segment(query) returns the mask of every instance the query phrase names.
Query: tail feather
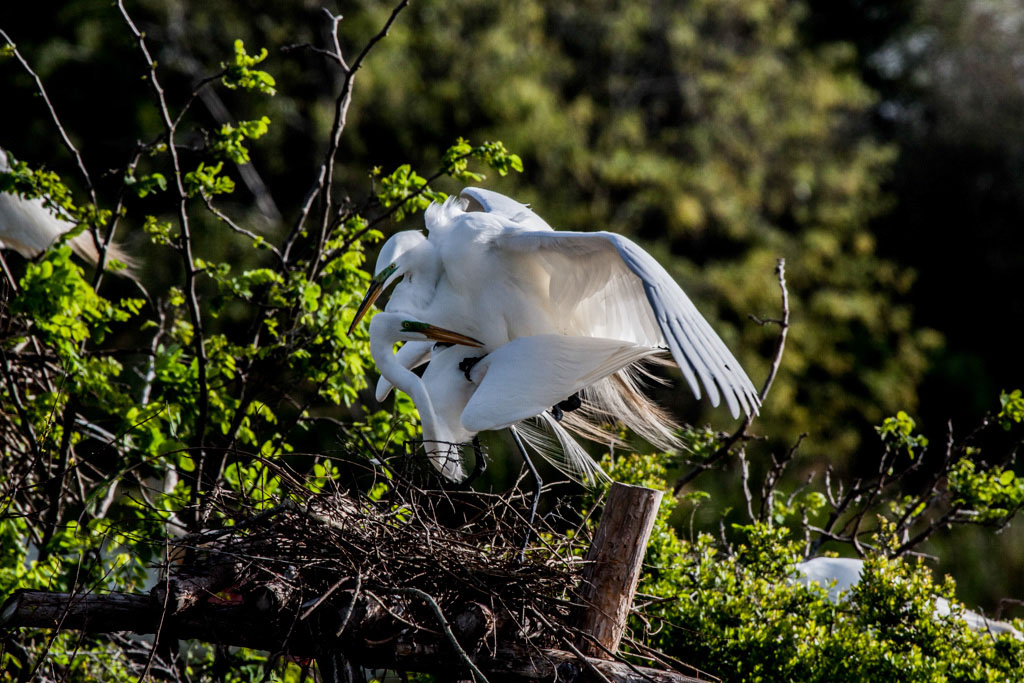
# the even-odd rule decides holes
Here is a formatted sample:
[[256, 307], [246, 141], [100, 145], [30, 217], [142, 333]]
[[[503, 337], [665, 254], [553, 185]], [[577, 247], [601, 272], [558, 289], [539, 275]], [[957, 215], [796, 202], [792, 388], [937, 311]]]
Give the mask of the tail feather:
[[663, 450], [675, 450], [682, 447], [682, 443], [675, 434], [681, 427], [661, 407], [643, 394], [644, 381], [663, 382], [648, 370], [647, 363], [667, 365], [671, 363], [663, 357], [649, 357], [589, 386], [581, 392], [583, 403], [580, 409], [564, 415], [563, 422], [567, 428], [582, 437], [594, 441], [608, 443], [618, 446], [622, 445], [622, 440], [600, 425], [620, 423], [647, 441], [656, 448]]
[[[84, 231], [69, 241], [69, 245], [78, 256], [88, 261], [95, 266], [99, 261], [99, 254], [92, 236], [88, 231]], [[114, 242], [107, 246], [105, 265], [109, 268], [109, 263], [113, 259], [125, 264], [124, 274], [133, 275], [137, 265], [134, 259], [126, 253], [122, 247]]]
[[[60, 236], [75, 228], [76, 224], [59, 208], [44, 198], [27, 198], [11, 193], [0, 193], [0, 248], [11, 248], [26, 258], [34, 258], [51, 247]], [[91, 232], [84, 231], [67, 241], [75, 254], [94, 265], [99, 262], [99, 254]], [[107, 247], [107, 260], [116, 259], [128, 266], [126, 274], [130, 276], [135, 265], [133, 260], [119, 245], [112, 243]], [[1, 149], [0, 157], [4, 157]]]
[[536, 418], [520, 423], [517, 427], [521, 436], [528, 446], [569, 478], [588, 487], [594, 486], [600, 481], [606, 481], [610, 478], [601, 468], [571, 436], [547, 411]]

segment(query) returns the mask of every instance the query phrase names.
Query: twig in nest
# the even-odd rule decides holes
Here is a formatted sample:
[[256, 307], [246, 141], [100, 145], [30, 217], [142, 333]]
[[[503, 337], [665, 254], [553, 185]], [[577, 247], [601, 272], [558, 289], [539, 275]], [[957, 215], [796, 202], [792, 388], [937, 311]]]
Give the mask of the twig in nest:
[[[572, 641], [572, 633], [567, 629], [563, 627], [559, 629], [563, 634], [562, 644], [568, 648], [571, 652], [577, 656], [582, 663], [593, 675], [604, 683], [611, 683], [607, 677], [602, 672], [596, 668], [586, 655], [585, 655], [576, 647]], [[531, 608], [531, 610], [537, 618], [552, 628], [555, 628], [543, 614], [536, 610]]]
[[655, 650], [651, 648], [643, 643], [628, 636], [624, 636], [624, 640], [629, 647], [633, 648], [646, 657], [668, 669], [675, 669], [681, 672], [687, 671], [703, 680], [707, 676], [716, 683], [720, 683], [720, 678], [708, 673], [668, 655]]
[[617, 652], [613, 652], [606, 647], [592, 634], [574, 629], [581, 636], [595, 645], [600, 649], [608, 656], [623, 663], [634, 673], [638, 676], [654, 683], [656, 683], [652, 678], [643, 672]]
[[487, 679], [475, 664], [458, 642], [439, 606], [430, 595], [416, 588], [394, 588], [390, 592], [417, 596], [429, 605], [433, 611], [446, 637], [461, 659], [470, 670], [478, 683], [488, 683]]
[[[426, 628], [406, 619], [392, 610], [384, 600], [371, 591], [367, 591], [367, 596], [374, 600], [378, 604], [393, 618], [397, 621], [408, 626], [413, 629], [419, 631], [423, 631], [437, 635], [438, 632]], [[388, 639], [394, 639], [393, 635]], [[386, 641], [378, 641], [380, 642], [387, 642]]]

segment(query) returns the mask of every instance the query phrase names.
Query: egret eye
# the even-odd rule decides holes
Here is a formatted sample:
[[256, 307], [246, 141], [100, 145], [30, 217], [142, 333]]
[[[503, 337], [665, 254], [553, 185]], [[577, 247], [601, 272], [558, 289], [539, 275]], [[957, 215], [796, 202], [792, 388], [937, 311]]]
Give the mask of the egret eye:
[[381, 271], [373, 278], [373, 282], [376, 283], [383, 284], [394, 272], [397, 268], [397, 263], [392, 263]]

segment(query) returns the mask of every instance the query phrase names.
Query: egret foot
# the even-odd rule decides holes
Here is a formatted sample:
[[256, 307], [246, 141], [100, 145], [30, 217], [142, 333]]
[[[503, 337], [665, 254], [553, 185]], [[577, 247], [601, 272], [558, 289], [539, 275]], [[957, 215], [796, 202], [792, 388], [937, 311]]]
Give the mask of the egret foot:
[[582, 406], [582, 402], [579, 393], [577, 392], [557, 404], [558, 408], [565, 412], [571, 412], [577, 410]]
[[476, 364], [486, 356], [481, 356], [479, 357], [469, 357], [465, 358], [459, 363], [458, 368], [463, 371], [467, 381], [472, 381], [470, 373]]
[[473, 470], [466, 479], [464, 483], [467, 488], [481, 475], [486, 471], [487, 465], [483, 449], [478, 437], [475, 436], [472, 441], [475, 461]]
[[582, 404], [578, 391], [565, 400], [561, 401], [550, 409], [551, 416], [559, 423], [564, 416], [563, 412], [571, 412], [580, 408]]

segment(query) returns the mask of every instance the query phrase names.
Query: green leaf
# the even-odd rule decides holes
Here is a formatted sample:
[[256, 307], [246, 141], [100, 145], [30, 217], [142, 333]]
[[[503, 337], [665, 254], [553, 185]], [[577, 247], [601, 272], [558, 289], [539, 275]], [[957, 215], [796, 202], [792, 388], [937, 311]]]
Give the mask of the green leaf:
[[242, 40], [238, 39], [234, 43], [234, 58], [232, 63], [223, 62], [221, 65], [225, 72], [221, 82], [229, 88], [235, 89], [254, 90], [271, 96], [275, 94], [276, 81], [268, 72], [251, 68], [266, 59], [268, 55], [266, 48], [262, 48], [259, 56], [252, 56], [247, 54]]

